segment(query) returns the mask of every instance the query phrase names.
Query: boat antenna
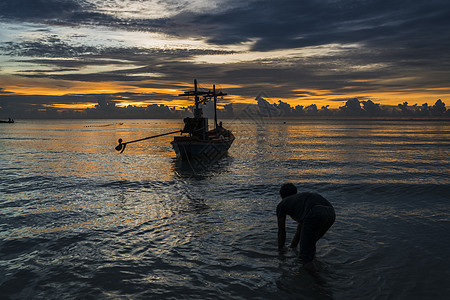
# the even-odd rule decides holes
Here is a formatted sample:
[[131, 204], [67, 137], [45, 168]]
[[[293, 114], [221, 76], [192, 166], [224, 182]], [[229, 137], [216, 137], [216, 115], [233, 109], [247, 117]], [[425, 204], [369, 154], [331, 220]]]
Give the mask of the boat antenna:
[[201, 109], [200, 111], [199, 107], [199, 97], [197, 81], [198, 80], [194, 79], [194, 88], [195, 106], [194, 117], [196, 117], [198, 118], [202, 117]]
[[217, 96], [216, 92], [215, 85], [213, 85], [213, 89], [214, 103], [214, 119], [215, 129], [217, 130], [218, 125], [217, 120]]

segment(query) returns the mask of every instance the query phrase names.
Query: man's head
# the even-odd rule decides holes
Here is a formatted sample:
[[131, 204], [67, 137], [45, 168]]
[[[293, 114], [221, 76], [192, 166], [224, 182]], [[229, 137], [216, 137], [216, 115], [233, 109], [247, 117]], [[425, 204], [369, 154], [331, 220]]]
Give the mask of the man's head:
[[280, 189], [280, 194], [281, 198], [284, 198], [292, 195], [297, 194], [297, 188], [291, 183], [286, 183], [282, 185]]

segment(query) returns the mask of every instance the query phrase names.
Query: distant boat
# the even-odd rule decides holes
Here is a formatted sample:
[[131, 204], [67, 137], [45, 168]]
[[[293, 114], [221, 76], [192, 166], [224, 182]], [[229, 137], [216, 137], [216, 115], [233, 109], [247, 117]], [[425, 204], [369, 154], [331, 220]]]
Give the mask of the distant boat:
[[6, 121], [0, 120], [0, 123], [14, 123], [14, 120], [10, 118], [8, 119], [10, 120]]
[[[188, 117], [183, 120], [185, 125], [181, 132], [188, 134], [183, 136], [175, 136], [171, 143], [177, 156], [183, 159], [191, 157], [204, 156], [210, 158], [219, 158], [225, 154], [231, 146], [235, 138], [231, 131], [226, 129], [222, 126], [222, 122], [217, 123], [217, 96], [224, 96], [227, 94], [220, 92], [216, 92], [215, 85], [213, 85], [213, 90], [208, 92], [198, 91], [197, 84], [197, 80], [194, 80], [194, 90], [185, 92], [178, 96], [194, 96], [195, 101], [194, 118]], [[208, 124], [208, 119], [203, 116], [203, 111], [199, 106], [200, 102], [204, 104], [213, 99], [214, 101], [214, 128], [209, 131]]]

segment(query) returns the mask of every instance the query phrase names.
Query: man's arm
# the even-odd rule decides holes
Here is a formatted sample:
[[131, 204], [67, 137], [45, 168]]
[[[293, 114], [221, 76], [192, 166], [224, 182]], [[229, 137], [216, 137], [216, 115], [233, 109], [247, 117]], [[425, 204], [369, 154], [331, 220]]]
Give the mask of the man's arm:
[[283, 250], [286, 239], [286, 230], [285, 228], [286, 216], [282, 216], [284, 217], [278, 217], [278, 248], [279, 250]]
[[302, 227], [302, 224], [300, 223], [298, 223], [297, 229], [294, 237], [291, 243], [290, 248], [296, 248], [299, 242], [300, 238], [301, 231]]

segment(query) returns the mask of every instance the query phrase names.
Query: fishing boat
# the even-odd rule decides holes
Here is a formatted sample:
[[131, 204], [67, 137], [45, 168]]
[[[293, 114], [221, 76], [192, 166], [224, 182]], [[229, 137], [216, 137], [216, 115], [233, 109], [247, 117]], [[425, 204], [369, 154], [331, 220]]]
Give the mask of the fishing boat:
[[[218, 123], [217, 118], [217, 97], [228, 95], [222, 92], [217, 92], [214, 84], [212, 91], [198, 91], [197, 80], [194, 80], [194, 90], [185, 92], [178, 96], [194, 96], [195, 101], [194, 116], [190, 117], [184, 118], [184, 128], [180, 132], [188, 135], [176, 136], [171, 143], [175, 152], [178, 157], [185, 158], [203, 156], [210, 158], [217, 158], [223, 156], [231, 146], [235, 138], [231, 131], [226, 129], [222, 126], [222, 122]], [[209, 131], [208, 118], [203, 116], [203, 111], [199, 104], [205, 104], [213, 99], [214, 103], [214, 127]]]
[[[177, 156], [182, 159], [199, 158], [206, 158], [210, 161], [219, 159], [225, 155], [235, 139], [231, 131], [226, 129], [222, 126], [222, 122], [218, 123], [217, 116], [217, 97], [221, 97], [227, 95], [221, 91], [217, 92], [214, 84], [212, 90], [206, 91], [201, 91], [198, 89], [197, 80], [194, 80], [194, 90], [184, 92], [181, 96], [194, 96], [195, 104], [193, 117], [184, 118], [184, 129], [161, 134], [123, 143], [122, 139], [118, 140], [119, 144], [115, 149], [121, 153], [125, 150], [127, 144], [181, 132], [181, 136], [175, 136], [171, 144]], [[213, 100], [214, 102], [214, 125], [212, 129], [209, 129], [208, 122], [208, 118], [203, 116], [203, 109], [199, 106]]]

